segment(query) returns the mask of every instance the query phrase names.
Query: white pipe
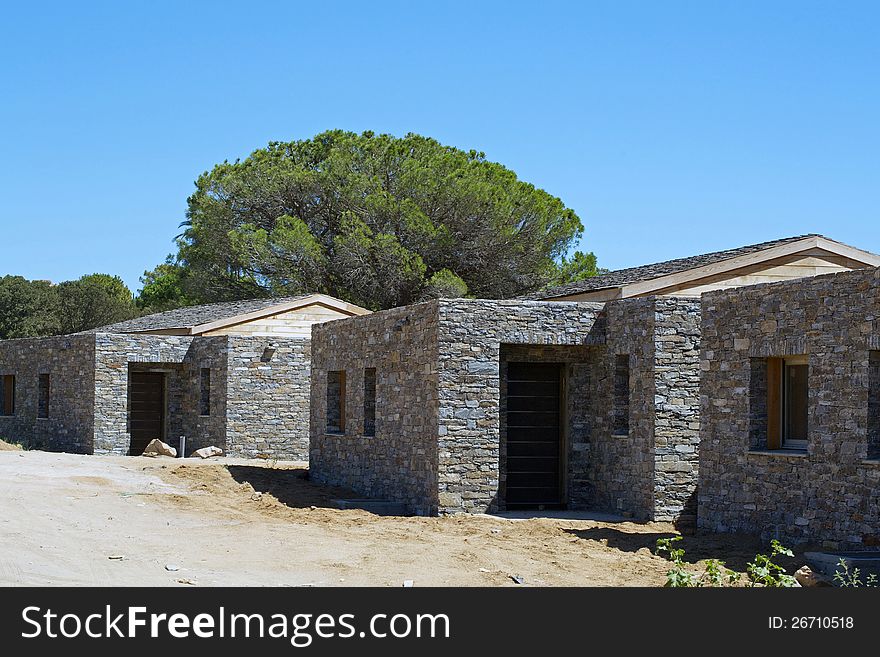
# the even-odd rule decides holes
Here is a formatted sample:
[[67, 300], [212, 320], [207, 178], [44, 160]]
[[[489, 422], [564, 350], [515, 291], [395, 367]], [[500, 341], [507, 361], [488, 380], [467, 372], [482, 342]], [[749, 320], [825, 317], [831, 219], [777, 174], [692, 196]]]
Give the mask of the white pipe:
[[181, 435], [179, 438], [179, 449], [178, 456], [179, 458], [183, 458], [185, 454], [185, 436]]

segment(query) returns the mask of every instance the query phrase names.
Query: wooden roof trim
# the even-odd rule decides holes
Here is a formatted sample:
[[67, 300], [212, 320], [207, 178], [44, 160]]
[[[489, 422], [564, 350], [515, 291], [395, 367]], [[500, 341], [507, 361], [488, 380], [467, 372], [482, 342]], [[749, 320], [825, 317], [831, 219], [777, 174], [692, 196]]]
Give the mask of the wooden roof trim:
[[816, 248], [860, 262], [870, 266], [880, 266], [880, 256], [818, 236], [811, 236], [803, 239], [745, 255], [644, 281], [621, 286], [621, 298], [625, 298], [650, 294], [661, 290], [679, 286], [715, 275], [726, 273], [778, 258], [799, 253], [807, 249]]
[[880, 255], [866, 251], [820, 236], [816, 238], [818, 248], [843, 256], [870, 266], [876, 267], [880, 266]]
[[267, 307], [248, 313], [241, 314], [191, 327], [189, 331], [189, 335], [197, 335], [264, 318], [270, 316], [314, 305], [320, 305], [350, 315], [361, 315], [370, 314], [371, 311], [356, 305], [322, 294], [314, 294], [303, 298]]

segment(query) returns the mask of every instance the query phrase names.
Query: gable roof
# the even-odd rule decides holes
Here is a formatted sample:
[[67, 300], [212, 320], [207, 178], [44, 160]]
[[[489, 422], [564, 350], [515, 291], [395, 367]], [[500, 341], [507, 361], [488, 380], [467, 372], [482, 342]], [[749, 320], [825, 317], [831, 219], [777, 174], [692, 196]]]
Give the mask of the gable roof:
[[331, 308], [350, 315], [360, 315], [370, 313], [366, 309], [323, 294], [311, 294], [290, 297], [253, 299], [209, 304], [182, 308], [145, 316], [94, 329], [90, 332], [113, 333], [143, 333], [177, 331], [187, 335], [197, 335], [229, 326], [313, 305], [319, 305]]
[[690, 280], [695, 280], [775, 258], [781, 257], [812, 248], [816, 248], [849, 258], [870, 266], [880, 266], [880, 256], [834, 241], [817, 233], [791, 237], [720, 251], [619, 270], [531, 294], [524, 298], [544, 300], [615, 288], [627, 288], [628, 293], [622, 296], [634, 296], [648, 293]]

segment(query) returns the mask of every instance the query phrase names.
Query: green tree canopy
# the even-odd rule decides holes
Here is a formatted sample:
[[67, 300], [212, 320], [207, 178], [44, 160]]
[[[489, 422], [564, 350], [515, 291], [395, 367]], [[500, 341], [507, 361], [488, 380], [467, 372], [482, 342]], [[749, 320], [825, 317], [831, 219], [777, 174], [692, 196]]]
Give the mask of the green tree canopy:
[[56, 334], [61, 329], [57, 309], [57, 294], [49, 281], [31, 281], [19, 276], [0, 276], [0, 339], [35, 337]]
[[556, 269], [547, 284], [549, 286], [561, 285], [608, 272], [604, 269], [598, 268], [596, 256], [592, 253], [584, 253], [580, 251], [576, 251], [569, 257], [563, 257], [559, 262]]
[[582, 232], [581, 220], [557, 198], [519, 179], [512, 171], [474, 151], [466, 152], [411, 133], [404, 138], [330, 130], [306, 141], [274, 142], [241, 161], [223, 163], [200, 176], [188, 204], [187, 218], [176, 258], [145, 274], [141, 306], [158, 307], [252, 297], [323, 292], [375, 309], [407, 304], [425, 298], [468, 294], [476, 297], [505, 298], [532, 291], [565, 275], [558, 266]]
[[0, 277], [0, 339], [45, 336], [78, 332], [132, 318], [139, 314], [130, 291], [119, 277], [102, 274], [91, 274], [74, 281], [69, 281], [54, 285], [47, 281], [31, 281], [19, 276]]
[[144, 314], [159, 312], [184, 306], [191, 305], [186, 296], [185, 290], [187, 270], [179, 265], [169, 256], [165, 263], [158, 265], [154, 270], [145, 272], [141, 279], [143, 286], [136, 300], [138, 306]]
[[106, 274], [90, 274], [76, 280], [64, 282], [55, 286], [58, 297], [58, 313], [61, 333], [65, 334], [78, 332], [133, 318], [139, 314], [131, 292], [119, 277]]

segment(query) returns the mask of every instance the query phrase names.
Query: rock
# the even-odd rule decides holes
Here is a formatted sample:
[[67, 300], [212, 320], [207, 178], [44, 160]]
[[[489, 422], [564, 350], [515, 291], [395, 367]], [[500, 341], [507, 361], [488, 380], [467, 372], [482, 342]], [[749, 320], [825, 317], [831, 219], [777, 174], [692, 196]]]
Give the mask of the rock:
[[403, 587], [413, 587], [414, 585], [414, 581], [412, 580], [404, 580], [403, 585]]
[[108, 558], [110, 560], [124, 560], [126, 556], [122, 555], [109, 555]]
[[145, 455], [156, 455], [173, 457], [177, 457], [177, 450], [165, 443], [157, 439], [153, 439], [146, 447], [143, 453]]
[[805, 565], [796, 571], [794, 575], [796, 581], [803, 587], [828, 587], [833, 586], [832, 582], [827, 576], [814, 572], [809, 566]]
[[254, 492], [251, 496], [251, 500], [254, 501], [260, 501], [262, 498], [262, 493], [260, 492]]
[[176, 580], [178, 583], [188, 585], [195, 586], [197, 585], [197, 581], [187, 578], [181, 578]]
[[223, 450], [215, 446], [210, 446], [195, 450], [192, 454], [193, 456], [197, 456], [203, 459], [205, 459], [216, 456], [223, 456]]
[[174, 572], [179, 570], [179, 566], [174, 564], [167, 564], [165, 567], [166, 571]]

